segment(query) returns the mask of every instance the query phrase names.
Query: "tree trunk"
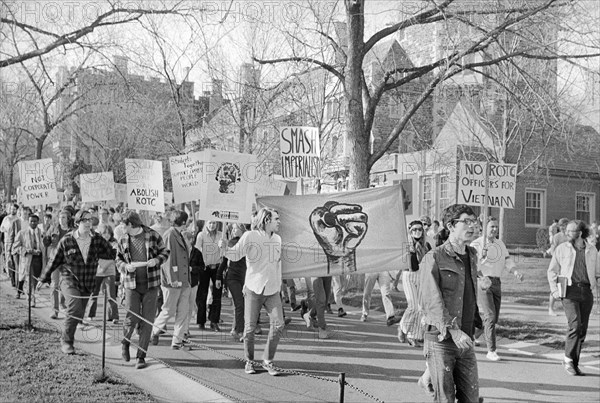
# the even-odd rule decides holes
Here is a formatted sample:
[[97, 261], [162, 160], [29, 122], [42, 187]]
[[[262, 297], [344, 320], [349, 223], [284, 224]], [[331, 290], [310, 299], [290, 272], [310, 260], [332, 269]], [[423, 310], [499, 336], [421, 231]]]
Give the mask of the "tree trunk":
[[364, 133], [364, 118], [363, 113], [364, 109], [362, 97], [362, 70], [364, 39], [364, 5], [362, 0], [346, 0], [346, 7], [348, 38], [348, 45], [345, 84], [345, 95], [347, 112], [346, 125], [347, 136], [350, 150], [351, 161], [349, 174], [350, 180], [350, 189], [359, 189], [369, 187], [369, 171], [368, 166], [370, 133]]
[[41, 159], [42, 157], [42, 153], [44, 142], [48, 135], [46, 132], [44, 135], [38, 138], [37, 136], [36, 139], [36, 159]]

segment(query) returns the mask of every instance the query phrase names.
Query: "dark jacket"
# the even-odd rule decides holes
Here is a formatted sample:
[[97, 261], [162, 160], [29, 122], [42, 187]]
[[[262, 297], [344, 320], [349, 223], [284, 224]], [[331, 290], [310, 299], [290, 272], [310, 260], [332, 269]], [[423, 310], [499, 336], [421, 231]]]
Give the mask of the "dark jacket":
[[[422, 311], [425, 323], [435, 327], [440, 333], [440, 340], [448, 337], [448, 328], [460, 329], [462, 324], [462, 318], [463, 298], [465, 286], [465, 268], [461, 259], [454, 251], [448, 240], [447, 241], [426, 254], [420, 266], [420, 286], [418, 294], [419, 306]], [[477, 253], [474, 248], [467, 246], [470, 258], [472, 286], [477, 293]]]
[[190, 275], [190, 256], [187, 245], [181, 233], [176, 229], [171, 226], [163, 235], [166, 249], [169, 251], [169, 255], [161, 267], [161, 285], [167, 287], [173, 287], [176, 281], [180, 283], [182, 288], [190, 287], [191, 280]]
[[200, 250], [192, 246], [192, 250], [190, 258], [191, 276], [191, 287], [196, 287], [199, 283], [199, 277], [201, 272], [205, 270], [205, 265], [202, 254]]
[[[230, 261], [226, 258], [224, 256], [217, 272], [217, 279], [222, 281], [225, 276], [225, 280], [234, 280], [241, 281], [243, 284], [245, 280], [246, 270], [247, 269], [245, 257], [237, 261]], [[236, 237], [231, 239], [228, 243], [228, 247], [231, 248], [238, 242], [240, 238]]]

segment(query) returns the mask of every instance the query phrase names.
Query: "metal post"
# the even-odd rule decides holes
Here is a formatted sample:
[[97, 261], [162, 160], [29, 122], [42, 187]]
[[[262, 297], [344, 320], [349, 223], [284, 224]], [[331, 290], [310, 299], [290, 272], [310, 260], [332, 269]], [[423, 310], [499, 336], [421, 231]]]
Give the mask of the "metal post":
[[102, 377], [104, 380], [105, 374], [105, 361], [106, 339], [106, 330], [107, 316], [108, 294], [108, 282], [104, 281], [104, 295], [103, 302], [104, 300], [103, 313], [103, 320], [102, 343]]
[[344, 403], [344, 398], [345, 378], [345, 373], [340, 373], [338, 378], [339, 382], [339, 403]]
[[[31, 315], [31, 309], [32, 287], [32, 268], [30, 263], [29, 267], [28, 278], [28, 319], [27, 328], [31, 330], [33, 327], [32, 328]], [[18, 280], [18, 271], [16, 274], [17, 282]], [[25, 258], [22, 255], [21, 259]], [[18, 281], [17, 283], [17, 289], [18, 287]], [[17, 292], [19, 292], [18, 289]]]
[[482, 257], [485, 259], [487, 256], [487, 227], [488, 209], [489, 201], [488, 203], [489, 189], [489, 172], [490, 166], [489, 162], [485, 162], [485, 186], [484, 203], [484, 207], [482, 227], [483, 244], [483, 248]]

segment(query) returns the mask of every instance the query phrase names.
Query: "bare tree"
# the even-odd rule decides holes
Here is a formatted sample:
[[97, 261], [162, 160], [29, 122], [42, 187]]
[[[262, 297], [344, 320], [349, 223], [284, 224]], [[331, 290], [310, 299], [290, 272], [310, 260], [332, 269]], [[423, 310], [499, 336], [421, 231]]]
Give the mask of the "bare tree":
[[[303, 66], [308, 63], [320, 67], [336, 77], [342, 84], [347, 114], [345, 124], [350, 150], [350, 181], [353, 188], [368, 187], [370, 169], [377, 160], [381, 158], [404, 131], [413, 116], [440, 85], [466, 70], [482, 71], [503, 61], [536, 59], [548, 61], [600, 56], [599, 52], [587, 52], [583, 54], [570, 54], [557, 45], [557, 35], [534, 35], [536, 26], [542, 22], [552, 25], [552, 32], [557, 32], [562, 16], [570, 12], [569, 8], [577, 6], [576, 2], [553, 0], [524, 1], [516, 0], [469, 2], [459, 0], [427, 1], [418, 10], [409, 10], [395, 21], [365, 39], [365, 8], [366, 0], [344, 0], [342, 13], [345, 17], [344, 36], [340, 37], [333, 34], [335, 12], [315, 15], [314, 22], [306, 31], [300, 26], [307, 26], [306, 21], [302, 21], [283, 32], [291, 44], [285, 49], [289, 55], [283, 57], [281, 48], [276, 58], [254, 57], [261, 64], [295, 63]], [[434, 52], [413, 65], [382, 66], [384, 71], [372, 81], [367, 81], [363, 66], [366, 56], [382, 41], [413, 29], [433, 32], [436, 25], [446, 32], [443, 52]], [[417, 83], [419, 91], [405, 108], [403, 116], [376, 149], [371, 150], [369, 142], [377, 109], [386, 93]], [[513, 52], [504, 51], [500, 39], [507, 34], [520, 38], [520, 45]], [[322, 59], [322, 47], [308, 45], [316, 42], [308, 40], [316, 36], [323, 38], [331, 56]], [[311, 10], [318, 8], [315, 1]]]
[[[95, 48], [86, 39], [96, 31], [139, 21], [145, 16], [154, 15], [189, 15], [193, 17], [203, 10], [202, 5], [186, 1], [167, 1], [157, 0], [123, 4], [112, 0], [101, 3], [83, 4], [75, 2], [53, 3], [49, 5], [41, 3], [27, 4], [27, 2], [4, 0], [0, 3], [2, 10], [0, 23], [6, 28], [0, 31], [0, 40], [3, 44], [0, 62], [0, 68], [20, 63], [33, 58], [38, 58], [60, 49], [64, 52], [79, 48]], [[26, 17], [34, 12], [36, 24], [29, 23]]]

